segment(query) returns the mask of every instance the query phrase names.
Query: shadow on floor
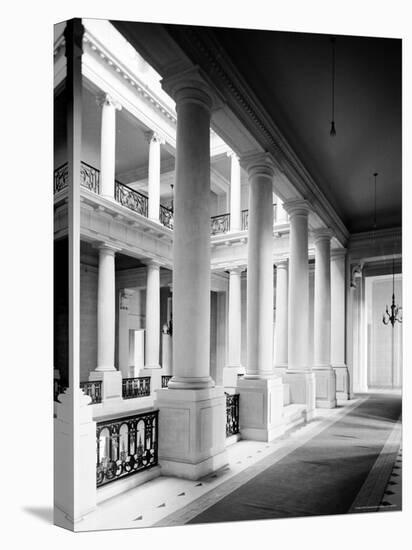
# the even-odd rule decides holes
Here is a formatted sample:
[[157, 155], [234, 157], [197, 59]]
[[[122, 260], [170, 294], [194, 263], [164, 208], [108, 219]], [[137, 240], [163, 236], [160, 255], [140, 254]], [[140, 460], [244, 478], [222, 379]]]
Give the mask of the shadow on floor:
[[23, 508], [24, 511], [34, 516], [47, 523], [52, 524], [53, 522], [53, 508], [51, 507], [33, 506], [29, 506]]

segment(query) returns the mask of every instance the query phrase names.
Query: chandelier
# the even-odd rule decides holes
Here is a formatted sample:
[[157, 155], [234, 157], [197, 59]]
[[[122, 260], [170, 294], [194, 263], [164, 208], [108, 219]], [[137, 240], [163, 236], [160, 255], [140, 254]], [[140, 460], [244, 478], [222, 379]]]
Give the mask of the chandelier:
[[390, 314], [389, 311], [388, 305], [386, 305], [386, 310], [382, 318], [383, 323], [387, 326], [390, 322], [393, 328], [396, 321], [402, 324], [402, 307], [397, 305], [396, 306], [395, 293], [395, 278], [394, 261], [393, 257], [392, 268], [393, 287], [392, 290], [392, 303], [390, 307]]

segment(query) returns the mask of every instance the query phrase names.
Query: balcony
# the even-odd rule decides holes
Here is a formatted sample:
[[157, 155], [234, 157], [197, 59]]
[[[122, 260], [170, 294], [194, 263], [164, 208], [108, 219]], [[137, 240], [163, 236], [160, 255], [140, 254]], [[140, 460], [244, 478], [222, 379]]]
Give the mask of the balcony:
[[[115, 180], [115, 201], [122, 206], [146, 218], [148, 217], [148, 197], [144, 194], [131, 188], [127, 185]], [[84, 162], [81, 162], [81, 186], [98, 195], [100, 191], [100, 171]], [[230, 232], [230, 213], [225, 213], [211, 217], [210, 226], [211, 235], [221, 235]], [[68, 166], [66, 162], [54, 171], [54, 194], [59, 193], [68, 187]], [[173, 214], [173, 210], [163, 205], [160, 205], [159, 212], [159, 220], [162, 225], [172, 231], [174, 226]], [[248, 209], [241, 211], [241, 231], [248, 231]], [[273, 213], [274, 223], [276, 223], [277, 217], [277, 205], [273, 204]]]

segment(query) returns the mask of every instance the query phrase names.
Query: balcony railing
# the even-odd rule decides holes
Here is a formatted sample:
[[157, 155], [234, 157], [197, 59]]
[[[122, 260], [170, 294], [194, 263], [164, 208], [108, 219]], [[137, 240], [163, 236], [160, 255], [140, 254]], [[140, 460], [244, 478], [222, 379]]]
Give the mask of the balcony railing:
[[229, 394], [225, 392], [226, 398], [226, 437], [240, 433], [239, 432], [239, 394]]
[[123, 399], [129, 399], [150, 396], [150, 376], [148, 377], [124, 378], [122, 381], [122, 393]]
[[211, 235], [221, 234], [229, 231], [230, 227], [230, 213], [220, 215], [211, 217]]
[[173, 230], [173, 210], [170, 209], [162, 205], [160, 205], [159, 215], [159, 219], [162, 224], [172, 230]]
[[[81, 183], [82, 186], [97, 194], [99, 193], [100, 171], [88, 164], [82, 161], [80, 169]], [[68, 163], [66, 162], [54, 171], [54, 194], [64, 189], [68, 186]]]
[[129, 187], [128, 186], [117, 181], [115, 181], [115, 200], [124, 206], [146, 217], [148, 216], [148, 197]]
[[[80, 387], [84, 392], [87, 396], [88, 394], [91, 398], [91, 404], [101, 403], [102, 399], [102, 381], [94, 381], [92, 382], [87, 381], [83, 382], [80, 382]], [[54, 401], [58, 402], [58, 395], [64, 392], [67, 387], [61, 383], [59, 379], [54, 379]]]
[[84, 382], [80, 382], [80, 387], [84, 392], [85, 394], [90, 396], [92, 400], [91, 404], [101, 403], [102, 399], [102, 381], [86, 381]]
[[164, 388], [168, 388], [168, 384], [170, 380], [172, 377], [172, 375], [162, 375], [161, 380], [161, 387]]
[[96, 454], [96, 485], [99, 487], [116, 480], [133, 475], [157, 465], [158, 461], [158, 410], [120, 418], [98, 422], [96, 428], [96, 439], [97, 443]]

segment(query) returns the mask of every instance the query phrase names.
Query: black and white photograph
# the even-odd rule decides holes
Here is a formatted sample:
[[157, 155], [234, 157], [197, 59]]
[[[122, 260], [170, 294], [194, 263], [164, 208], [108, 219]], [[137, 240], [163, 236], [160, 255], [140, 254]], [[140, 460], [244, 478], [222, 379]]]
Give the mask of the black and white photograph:
[[[15, 421], [15, 433], [23, 434], [30, 427], [24, 447], [9, 444], [8, 473], [13, 466], [12, 452], [26, 456], [23, 467], [39, 473], [36, 460], [48, 469], [48, 505], [38, 505], [32, 500], [21, 508], [26, 516], [66, 538], [72, 532], [90, 546], [100, 532], [111, 538], [119, 530], [138, 544], [149, 533], [163, 532], [163, 549], [170, 531], [172, 548], [187, 536], [194, 544], [226, 527], [226, 535], [216, 546], [230, 546], [230, 533], [249, 532], [249, 547], [265, 524], [265, 538], [283, 528], [282, 544], [313, 521], [312, 541], [334, 517], [340, 528], [325, 530], [325, 547], [349, 537], [352, 523], [375, 521], [400, 548], [405, 546], [397, 527], [405, 510], [403, 402], [407, 381], [408, 309], [404, 145], [405, 58], [408, 42], [401, 31], [376, 27], [277, 23], [272, 9], [270, 22], [223, 18], [147, 15], [137, 5], [132, 13], [88, 9], [47, 19], [48, 79], [39, 79], [49, 99], [49, 126], [40, 130], [50, 140], [48, 164], [41, 177], [41, 201], [45, 202], [47, 290], [36, 287], [36, 272], [42, 268], [36, 239], [26, 228], [18, 254], [29, 248], [24, 270], [35, 300], [47, 296], [43, 312], [27, 303], [18, 316], [20, 351], [28, 366], [20, 369], [22, 392], [17, 408], [26, 408], [24, 425]], [[46, 433], [35, 436], [35, 416], [30, 423], [28, 392], [34, 408], [36, 391], [24, 373], [38, 368], [29, 351], [42, 324], [49, 352], [42, 362], [42, 404], [48, 418]], [[28, 287], [16, 280], [14, 294], [27, 294]], [[27, 81], [35, 85], [35, 68], [27, 67]]]

